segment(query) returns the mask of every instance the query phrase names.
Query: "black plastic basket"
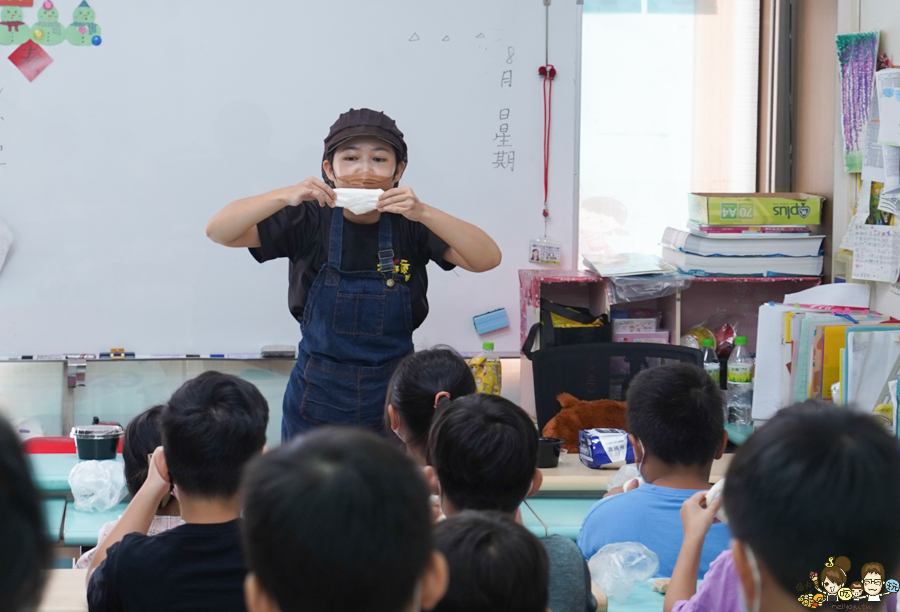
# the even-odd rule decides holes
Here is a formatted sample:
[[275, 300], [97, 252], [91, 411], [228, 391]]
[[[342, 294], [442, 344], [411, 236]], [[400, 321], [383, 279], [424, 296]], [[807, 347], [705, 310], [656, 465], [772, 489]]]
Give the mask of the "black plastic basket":
[[641, 343], [605, 343], [581, 344], [543, 349], [534, 352], [532, 357], [536, 410], [539, 429], [543, 430], [544, 425], [562, 409], [555, 397], [562, 393], [568, 393], [581, 400], [587, 401], [605, 399], [624, 401], [630, 381], [643, 370], [673, 362], [688, 362], [702, 367], [702, 354], [699, 350], [681, 346]]

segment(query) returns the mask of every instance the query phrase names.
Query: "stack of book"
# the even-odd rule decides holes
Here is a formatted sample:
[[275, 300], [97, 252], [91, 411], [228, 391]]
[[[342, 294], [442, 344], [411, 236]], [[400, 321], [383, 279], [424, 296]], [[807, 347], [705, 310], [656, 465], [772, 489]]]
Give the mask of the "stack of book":
[[664, 260], [686, 272], [699, 276], [820, 276], [823, 267], [822, 244], [824, 237], [811, 230], [820, 223], [822, 198], [805, 194], [690, 194], [690, 218], [687, 231], [668, 227], [662, 239]]

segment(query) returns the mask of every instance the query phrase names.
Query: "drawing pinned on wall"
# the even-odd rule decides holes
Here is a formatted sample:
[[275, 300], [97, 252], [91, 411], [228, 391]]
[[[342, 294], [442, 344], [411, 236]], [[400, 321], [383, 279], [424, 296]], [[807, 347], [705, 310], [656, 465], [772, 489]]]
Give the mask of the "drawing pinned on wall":
[[33, 5], [33, 0], [0, 0], [0, 6], [32, 7]]
[[868, 119], [871, 94], [874, 82], [879, 40], [879, 32], [866, 32], [836, 35], [837, 54], [840, 66], [841, 96], [842, 106], [841, 110], [844, 147], [844, 165], [847, 172], [861, 172], [863, 163], [864, 132]]
[[66, 40], [66, 33], [63, 27], [59, 22], [59, 12], [51, 0], [45, 0], [38, 12], [38, 21], [31, 29], [31, 38], [37, 43], [43, 45], [56, 45], [61, 43]]
[[21, 45], [31, 38], [31, 29], [23, 22], [23, 9], [17, 6], [5, 6], [0, 13], [0, 44], [5, 45]]
[[39, 76], [54, 60], [42, 48], [29, 38], [26, 42], [18, 47], [8, 58], [30, 82]]
[[485, 38], [485, 35], [482, 33], [480, 33], [474, 38], [479, 39]]
[[444, 42], [450, 41], [450, 39], [449, 35], [445, 35], [445, 37], [441, 40]]
[[410, 42], [415, 42], [420, 40], [420, 38], [417, 33], [414, 32], [410, 38], [409, 39]]
[[100, 26], [95, 23], [96, 17], [95, 11], [90, 7], [86, 0], [83, 0], [74, 11], [73, 18], [73, 23], [69, 25], [66, 31], [66, 36], [68, 40], [72, 45], [81, 46], [97, 46], [102, 43]]

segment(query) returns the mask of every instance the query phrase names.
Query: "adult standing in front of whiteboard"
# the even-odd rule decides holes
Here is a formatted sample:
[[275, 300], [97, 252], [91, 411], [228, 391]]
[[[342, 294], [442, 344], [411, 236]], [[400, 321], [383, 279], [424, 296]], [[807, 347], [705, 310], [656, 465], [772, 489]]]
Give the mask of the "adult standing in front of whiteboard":
[[[489, 270], [500, 264], [501, 254], [495, 242], [482, 230], [421, 201], [410, 187], [398, 186], [407, 164], [407, 144], [393, 120], [379, 111], [350, 109], [332, 125], [325, 142], [321, 180], [311, 176], [300, 183], [230, 203], [209, 221], [206, 234], [215, 242], [232, 247], [249, 247], [253, 256], [261, 262], [284, 256], [290, 259], [289, 305], [303, 332], [297, 360], [284, 396], [282, 435], [283, 441], [318, 425], [333, 424], [360, 426], [381, 431], [387, 384], [398, 362], [413, 351], [412, 334], [428, 315], [426, 263], [433, 261], [446, 271], [458, 266], [475, 273]], [[335, 188], [382, 189], [376, 209], [359, 215], [337, 206]]]

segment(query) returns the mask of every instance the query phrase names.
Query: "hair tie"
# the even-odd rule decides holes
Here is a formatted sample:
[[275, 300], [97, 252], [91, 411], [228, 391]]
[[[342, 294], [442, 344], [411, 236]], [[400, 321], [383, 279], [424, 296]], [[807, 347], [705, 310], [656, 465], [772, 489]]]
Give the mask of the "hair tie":
[[434, 408], [436, 409], [439, 403], [441, 398], [444, 397], [448, 400], [451, 400], [450, 392], [442, 391], [436, 394], [435, 399]]

